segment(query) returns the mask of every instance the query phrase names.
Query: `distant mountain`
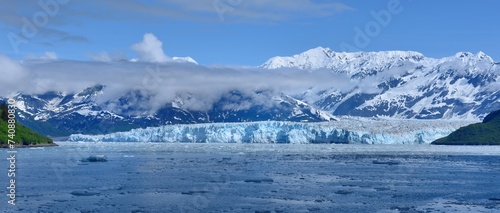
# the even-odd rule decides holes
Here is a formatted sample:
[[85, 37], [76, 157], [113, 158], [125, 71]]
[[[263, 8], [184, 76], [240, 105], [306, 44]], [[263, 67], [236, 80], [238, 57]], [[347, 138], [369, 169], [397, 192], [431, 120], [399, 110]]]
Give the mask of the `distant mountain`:
[[184, 62], [189, 63], [198, 64], [193, 58], [189, 57], [173, 57], [172, 60], [178, 62]]
[[437, 145], [500, 145], [500, 109], [491, 113], [485, 117], [482, 123], [478, 123], [469, 125], [461, 128], [452, 133], [448, 136], [437, 140], [431, 143]]
[[[312, 105], [336, 115], [345, 115], [369, 117], [384, 116], [402, 118], [433, 119], [448, 118], [463, 118], [476, 119], [484, 117], [488, 112], [500, 108], [500, 63], [494, 62], [492, 58], [481, 52], [474, 54], [466, 52], [459, 52], [453, 56], [440, 59], [427, 58], [419, 52], [401, 51], [338, 53], [323, 47], [319, 47], [290, 57], [273, 57], [260, 67], [267, 69], [293, 68], [307, 70], [325, 69], [335, 73], [344, 74], [350, 78], [359, 82], [359, 88], [347, 92], [339, 90], [333, 84], [330, 90], [311, 89], [296, 97]], [[375, 91], [367, 91], [362, 88], [367, 83], [374, 84], [379, 89]]]
[[[213, 108], [207, 111], [188, 110], [183, 107], [185, 100], [179, 98], [153, 112], [140, 108], [140, 103], [147, 99], [140, 92], [132, 90], [116, 100], [98, 103], [97, 99], [104, 94], [105, 85], [95, 85], [75, 94], [68, 94], [61, 92], [50, 92], [32, 95], [20, 94], [15, 97], [19, 111], [19, 121], [29, 127], [43, 134], [54, 136], [65, 136], [76, 133], [91, 134], [102, 134], [129, 130], [135, 128], [157, 126], [168, 124], [184, 124], [207, 123], [234, 122], [265, 121], [269, 120], [278, 121], [314, 122], [336, 120], [334, 116], [284, 94], [277, 96], [269, 96], [269, 101], [272, 107], [252, 104], [245, 107], [245, 103], [256, 102], [251, 98], [237, 91], [233, 91], [223, 96], [214, 104]], [[239, 109], [235, 107], [227, 107], [234, 105], [242, 105]], [[108, 110], [112, 104], [114, 111]]]

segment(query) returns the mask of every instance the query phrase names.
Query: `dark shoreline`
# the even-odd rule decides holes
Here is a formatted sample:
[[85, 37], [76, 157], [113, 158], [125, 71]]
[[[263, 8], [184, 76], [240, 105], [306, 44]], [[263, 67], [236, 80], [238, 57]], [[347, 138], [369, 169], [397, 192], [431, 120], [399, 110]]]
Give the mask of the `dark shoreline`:
[[430, 143], [430, 145], [436, 145], [453, 146], [499, 146], [500, 144], [500, 142], [460, 142], [462, 141], [457, 142], [453, 141], [454, 142], [439, 142], [433, 141], [435, 142]]
[[[26, 148], [43, 147], [48, 147], [59, 146], [58, 144], [54, 143], [50, 143], [45, 144], [39, 144], [27, 145], [17, 144], [16, 143], [15, 148]], [[9, 145], [7, 144], [2, 144], [1, 143], [0, 148], [9, 148]]]

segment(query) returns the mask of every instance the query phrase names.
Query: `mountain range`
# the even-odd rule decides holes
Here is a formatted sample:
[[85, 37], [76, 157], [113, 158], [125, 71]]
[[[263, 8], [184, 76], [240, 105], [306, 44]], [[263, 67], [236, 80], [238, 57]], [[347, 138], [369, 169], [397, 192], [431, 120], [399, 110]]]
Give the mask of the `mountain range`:
[[110, 104], [110, 101], [101, 105], [96, 103], [96, 99], [105, 92], [105, 85], [94, 85], [77, 94], [67, 94], [60, 92], [51, 92], [32, 95], [20, 94], [16, 96], [20, 122], [40, 133], [55, 136], [65, 136], [75, 133], [98, 134], [129, 130], [134, 128], [156, 126], [168, 124], [185, 124], [208, 123], [266, 121], [270, 120], [277, 121], [314, 122], [335, 120], [336, 118], [330, 114], [322, 111], [303, 102], [286, 95], [272, 97], [276, 107], [270, 108], [258, 105], [239, 110], [224, 108], [236, 97], [252, 100], [235, 91], [222, 98], [208, 111], [193, 111], [182, 108], [183, 100], [176, 100], [169, 104], [150, 114], [137, 115], [130, 113], [141, 109], [135, 109], [144, 98], [139, 91], [132, 91], [120, 97], [117, 101], [120, 105], [120, 113], [107, 111], [104, 105]]
[[500, 64], [482, 52], [475, 54], [467, 52], [460, 52], [452, 56], [439, 59], [428, 58], [418, 52], [391, 51], [379, 52], [337, 53], [327, 48], [320, 47], [289, 57], [273, 57], [260, 67], [268, 69], [296, 68], [306, 70], [328, 69], [334, 72], [345, 74], [354, 80], [358, 79], [362, 84], [364, 79], [375, 79], [374, 83], [379, 91], [365, 91], [360, 87], [347, 92], [342, 92], [333, 87], [329, 90], [310, 90], [305, 92], [298, 98], [335, 115], [345, 115], [369, 117], [384, 116], [403, 118], [432, 119], [451, 118], [468, 118], [475, 119], [485, 117], [489, 112], [500, 108]]
[[311, 86], [301, 91], [280, 91], [256, 90], [251, 93], [236, 88], [223, 92], [208, 109], [193, 109], [185, 106], [192, 94], [179, 96], [151, 112], [140, 107], [150, 98], [138, 88], [129, 88], [112, 100], [102, 100], [108, 91], [108, 85], [97, 83], [89, 85], [86, 89], [76, 92], [54, 90], [41, 92], [18, 92], [15, 96], [20, 113], [18, 120], [25, 125], [43, 134], [54, 136], [67, 136], [74, 133], [91, 134], [105, 134], [120, 131], [126, 131], [134, 128], [178, 124], [265, 121], [284, 121], [307, 122], [332, 121], [340, 119], [344, 116], [383, 117], [410, 119], [458, 119], [479, 120], [490, 112], [500, 108], [500, 64], [482, 52], [476, 54], [461, 52], [449, 57], [439, 59], [429, 58], [417, 52], [399, 51], [343, 53], [335, 52], [327, 48], [318, 47], [296, 55], [285, 57], [273, 57], [256, 69], [260, 72], [279, 70], [283, 72], [306, 72], [314, 74], [318, 72], [327, 72], [346, 77], [353, 86], [348, 89], [340, 89], [335, 80], [328, 88]]

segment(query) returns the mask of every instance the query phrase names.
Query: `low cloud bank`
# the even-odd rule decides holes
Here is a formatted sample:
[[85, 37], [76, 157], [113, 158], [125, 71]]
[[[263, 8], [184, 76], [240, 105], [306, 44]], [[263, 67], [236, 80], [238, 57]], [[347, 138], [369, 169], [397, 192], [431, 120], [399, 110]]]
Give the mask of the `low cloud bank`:
[[183, 100], [182, 106], [187, 109], [198, 110], [210, 109], [215, 102], [232, 91], [236, 91], [260, 103], [254, 103], [265, 105], [269, 103], [269, 96], [278, 95], [282, 93], [292, 95], [299, 94], [313, 87], [317, 89], [327, 89], [334, 88], [341, 91], [350, 91], [357, 87], [360, 82], [351, 81], [347, 75], [334, 73], [328, 70], [307, 71], [294, 69], [284, 69], [270, 70], [255, 68], [223, 67], [208, 67], [194, 64], [173, 62], [165, 63], [123, 62], [42, 61], [38, 60], [18, 62], [4, 56], [0, 56], [0, 66], [4, 68], [0, 71], [2, 75], [0, 89], [3, 97], [19, 92], [30, 94], [40, 94], [51, 91], [61, 92], [68, 94], [80, 92], [84, 89], [97, 84], [105, 85], [104, 93], [98, 97], [98, 102], [103, 103], [115, 100], [128, 94], [138, 98], [145, 109], [155, 110], [175, 100]]

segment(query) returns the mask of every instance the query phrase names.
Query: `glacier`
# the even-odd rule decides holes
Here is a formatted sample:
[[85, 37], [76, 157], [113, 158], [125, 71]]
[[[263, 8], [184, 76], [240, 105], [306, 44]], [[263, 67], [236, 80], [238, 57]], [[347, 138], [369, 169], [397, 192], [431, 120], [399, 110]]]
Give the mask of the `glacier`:
[[109, 134], [95, 135], [71, 134], [67, 141], [82, 142], [165, 142], [174, 143], [178, 142], [193, 143], [287, 143], [294, 144], [327, 143], [374, 144], [427, 144], [439, 138], [446, 136], [458, 128], [476, 122], [475, 120], [414, 120], [379, 118], [369, 118], [345, 117], [337, 121], [310, 123], [278, 121], [245, 122], [239, 123], [184, 124], [180, 125], [170, 125], [135, 129], [125, 132], [117, 132]]

